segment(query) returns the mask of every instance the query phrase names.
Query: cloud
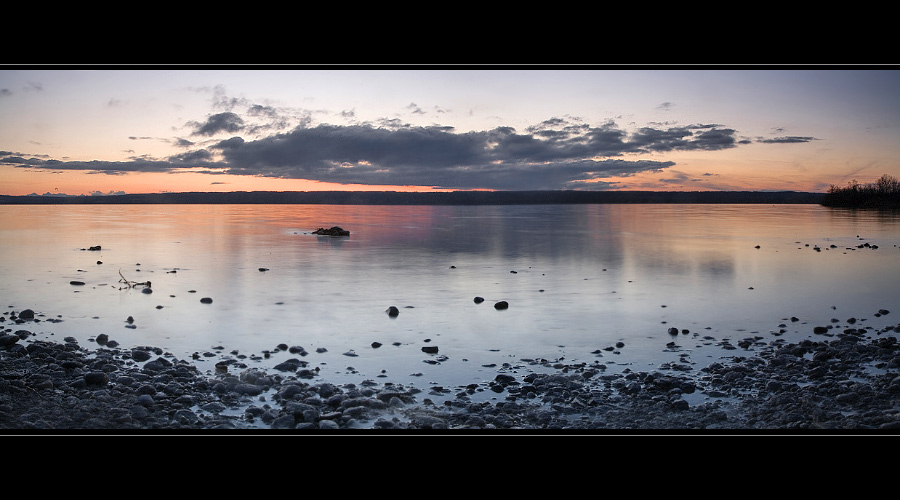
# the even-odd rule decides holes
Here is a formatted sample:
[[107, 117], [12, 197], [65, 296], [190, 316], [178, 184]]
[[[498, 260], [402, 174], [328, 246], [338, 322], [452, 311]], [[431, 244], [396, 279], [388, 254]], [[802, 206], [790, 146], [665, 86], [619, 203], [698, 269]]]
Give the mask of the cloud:
[[[283, 110], [248, 103], [245, 113], [251, 124], [233, 110], [242, 102], [220, 99], [217, 107], [230, 109], [207, 117], [204, 121], [188, 123], [192, 136], [202, 136], [206, 142], [195, 143], [185, 139], [172, 139], [187, 152], [160, 159], [140, 157], [125, 161], [62, 161], [0, 151], [0, 163], [22, 168], [88, 171], [92, 173], [163, 172], [193, 171], [367, 185], [413, 185], [452, 189], [486, 189], [509, 190], [604, 189], [611, 185], [602, 179], [631, 176], [643, 172], [661, 172], [675, 165], [674, 161], [653, 161], [639, 158], [643, 154], [683, 151], [715, 151], [735, 148], [747, 142], [736, 138], [736, 130], [717, 124], [697, 124], [684, 126], [652, 125], [628, 132], [611, 120], [593, 126], [573, 117], [551, 118], [522, 131], [502, 126], [489, 130], [460, 132], [446, 125], [415, 126], [397, 119], [350, 125], [320, 124], [312, 127], [309, 113], [299, 113], [299, 124], [289, 131], [266, 135], [260, 131], [276, 128], [286, 131]], [[802, 142], [813, 138], [787, 137], [760, 142]], [[417, 113], [421, 108], [411, 103], [406, 112]]]
[[633, 138], [632, 143], [645, 151], [657, 152], [699, 150], [718, 150], [736, 147], [735, 130], [723, 128], [717, 125], [691, 125], [693, 126], [674, 127], [666, 129], [657, 129], [646, 127], [639, 129]]
[[[21, 168], [46, 169], [58, 171], [72, 170], [85, 171], [92, 173], [119, 174], [131, 172], [164, 172], [175, 171], [186, 166], [186, 163], [179, 164], [166, 160], [155, 160], [139, 158], [129, 161], [115, 162], [95, 160], [89, 161], [63, 161], [52, 159], [45, 160], [33, 157], [28, 158], [18, 155], [4, 155], [0, 151], [0, 165], [6, 164]], [[205, 162], [200, 162], [207, 166]]]
[[506, 126], [487, 131], [458, 133], [448, 127], [405, 127], [392, 129], [363, 125], [342, 126], [322, 125], [310, 128], [297, 128], [290, 132], [248, 142], [236, 136], [209, 148], [219, 152], [223, 159], [219, 164], [227, 167], [226, 174], [305, 179], [333, 182], [376, 185], [415, 185], [462, 189], [569, 189], [591, 180], [663, 169], [671, 166], [672, 162], [612, 160], [608, 157], [649, 150], [649, 140], [630, 144], [626, 134], [610, 123], [597, 127], [582, 126], [574, 127], [566, 122], [554, 122], [557, 131], [538, 126], [533, 132], [521, 134]]
[[814, 141], [819, 139], [812, 137], [784, 136], [786, 137], [782, 137], [767, 139], [759, 139], [758, 142], [762, 143], [775, 144], [798, 143], [804, 143]]
[[88, 196], [92, 197], [122, 195], [127, 194], [123, 191], [113, 191], [111, 190], [105, 193], [100, 191], [94, 191], [86, 195], [70, 195], [65, 193], [55, 192], [46, 192], [43, 194], [39, 195], [33, 192], [25, 196], [38, 197], [45, 197], [68, 198], [77, 197], [82, 198]]
[[211, 116], [203, 123], [195, 123], [195, 128], [193, 135], [213, 136], [221, 132], [235, 133], [240, 131], [244, 128], [244, 123], [240, 116], [232, 112], [223, 112]]

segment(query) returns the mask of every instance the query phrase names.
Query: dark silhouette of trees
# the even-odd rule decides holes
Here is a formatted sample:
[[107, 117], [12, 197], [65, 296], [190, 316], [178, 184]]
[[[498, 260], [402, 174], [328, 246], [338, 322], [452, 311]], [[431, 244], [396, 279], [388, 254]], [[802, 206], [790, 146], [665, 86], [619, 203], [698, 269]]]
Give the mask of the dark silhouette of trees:
[[840, 187], [832, 185], [821, 201], [822, 206], [839, 207], [895, 209], [900, 209], [900, 180], [886, 173], [873, 183], [861, 184], [855, 180], [850, 181], [846, 187]]

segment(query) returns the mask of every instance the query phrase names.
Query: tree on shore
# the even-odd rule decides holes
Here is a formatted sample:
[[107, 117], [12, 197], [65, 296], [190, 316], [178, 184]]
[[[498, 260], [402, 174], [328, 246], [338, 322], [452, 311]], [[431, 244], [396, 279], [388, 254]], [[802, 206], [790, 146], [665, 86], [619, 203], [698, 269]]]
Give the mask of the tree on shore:
[[835, 207], [872, 208], [900, 209], [900, 180], [888, 174], [885, 174], [874, 182], [866, 184], [861, 184], [855, 180], [850, 181], [846, 187], [832, 185], [821, 201], [821, 205]]

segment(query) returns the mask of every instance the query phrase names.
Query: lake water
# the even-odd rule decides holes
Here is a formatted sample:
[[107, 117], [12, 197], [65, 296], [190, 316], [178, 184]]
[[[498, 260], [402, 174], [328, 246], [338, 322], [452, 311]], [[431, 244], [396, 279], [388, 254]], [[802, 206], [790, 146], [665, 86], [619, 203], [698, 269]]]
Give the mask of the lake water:
[[[7, 314], [31, 307], [44, 321], [22, 325], [0, 323], [0, 328], [28, 329], [39, 337], [60, 341], [69, 335], [87, 348], [103, 332], [123, 348], [141, 345], [159, 346], [181, 360], [199, 352], [198, 366], [211, 370], [218, 359], [236, 359], [263, 370], [297, 355], [275, 349], [278, 344], [303, 347], [309, 367], [319, 367], [321, 379], [338, 383], [371, 380], [450, 387], [491, 380], [499, 370], [533, 370], [523, 359], [563, 360], [567, 363], [603, 363], [610, 370], [651, 370], [665, 362], [691, 361], [699, 369], [718, 357], [736, 355], [719, 347], [748, 337], [795, 342], [813, 335], [814, 325], [844, 325], [851, 316], [875, 328], [900, 322], [900, 214], [824, 208], [817, 205], [553, 205], [463, 206], [214, 205], [0, 205], [0, 294]], [[349, 237], [316, 236], [312, 230], [338, 225], [351, 232]], [[119, 282], [121, 278], [137, 282], [151, 281], [151, 294]], [[385, 314], [390, 305], [400, 309], [397, 318]], [[510, 305], [505, 311], [493, 308], [501, 299]], [[422, 346], [438, 347], [438, 354], [423, 353]], [[671, 337], [669, 327], [690, 330]]]

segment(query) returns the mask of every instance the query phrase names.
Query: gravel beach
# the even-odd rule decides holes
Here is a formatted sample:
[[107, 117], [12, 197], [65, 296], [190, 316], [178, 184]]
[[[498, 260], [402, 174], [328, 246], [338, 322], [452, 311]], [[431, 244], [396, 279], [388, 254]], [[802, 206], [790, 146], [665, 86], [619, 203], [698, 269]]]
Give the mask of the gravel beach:
[[[607, 373], [602, 362], [567, 364], [537, 359], [521, 359], [522, 365], [541, 369], [498, 372], [495, 378], [463, 387], [431, 387], [427, 391], [398, 384], [368, 381], [358, 384], [333, 384], [291, 356], [272, 372], [238, 365], [220, 365], [213, 374], [199, 370], [193, 360], [179, 359], [151, 345], [126, 349], [106, 345], [100, 337], [90, 349], [69, 338], [59, 342], [33, 339], [28, 323], [40, 320], [27, 310], [7, 314], [0, 330], [0, 428], [4, 434], [137, 433], [248, 434], [265, 432], [330, 433], [455, 433], [488, 434], [573, 433], [584, 434], [685, 433], [900, 434], [900, 325], [878, 328], [849, 325], [808, 326], [812, 337], [792, 344], [774, 336], [757, 336], [717, 346], [724, 354], [706, 365], [667, 363], [650, 370]], [[492, 398], [473, 398], [489, 390]]]

